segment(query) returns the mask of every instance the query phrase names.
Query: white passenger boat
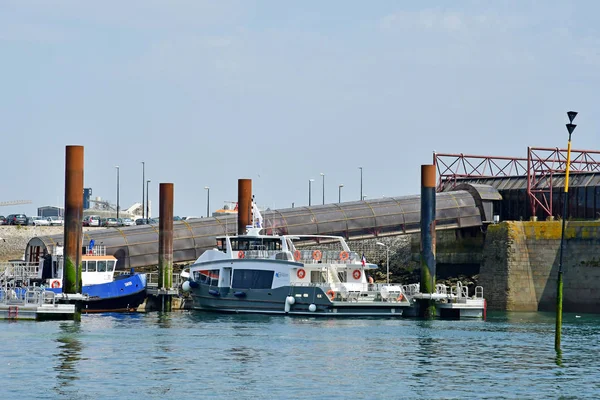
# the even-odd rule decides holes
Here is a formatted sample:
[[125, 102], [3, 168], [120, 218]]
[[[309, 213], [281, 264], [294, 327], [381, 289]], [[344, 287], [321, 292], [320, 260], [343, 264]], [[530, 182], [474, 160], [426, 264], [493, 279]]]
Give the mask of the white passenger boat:
[[[184, 275], [188, 279], [183, 285], [183, 291], [190, 292], [193, 309], [224, 312], [247, 313], [268, 313], [298, 315], [343, 316], [401, 316], [406, 310], [410, 316], [415, 314], [416, 299], [426, 296], [418, 293], [418, 285], [374, 284], [369, 277], [370, 271], [378, 268], [376, 264], [367, 263], [364, 257], [351, 250], [343, 237], [319, 235], [264, 235], [260, 234], [262, 222], [258, 209], [253, 204], [254, 221], [258, 220], [258, 225], [248, 227], [245, 235], [217, 237], [217, 247], [202, 254]], [[458, 304], [456, 293], [441, 293], [441, 289], [432, 299], [441, 304]], [[483, 308], [483, 298], [481, 298], [480, 315]]]

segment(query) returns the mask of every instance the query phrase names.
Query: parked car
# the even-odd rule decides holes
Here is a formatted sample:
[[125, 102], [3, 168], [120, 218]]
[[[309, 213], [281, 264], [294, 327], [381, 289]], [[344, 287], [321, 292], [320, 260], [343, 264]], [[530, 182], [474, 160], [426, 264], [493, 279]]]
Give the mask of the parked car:
[[29, 225], [40, 226], [48, 226], [51, 224], [49, 218], [50, 217], [32, 216], [27, 218], [28, 222], [27, 224]]
[[143, 218], [139, 218], [135, 220], [135, 225], [145, 225], [149, 223], [147, 219]]
[[7, 217], [8, 224], [11, 225], [26, 225], [27, 223], [27, 218], [25, 214], [12, 214]]
[[96, 215], [89, 215], [83, 218], [83, 226], [87, 226], [92, 227], [97, 226], [95, 227], [101, 226], [100, 219], [100, 217]]
[[115, 218], [105, 218], [104, 220], [103, 218], [103, 222], [102, 226], [109, 227], [115, 227], [119, 226], [119, 221]]
[[0, 225], [5, 225], [7, 224], [7, 220], [6, 217], [2, 216], [0, 216]]
[[119, 223], [119, 226], [131, 226], [135, 225], [135, 222], [130, 218], [120, 218], [118, 219]]
[[51, 226], [56, 226], [64, 225], [64, 220], [62, 217], [56, 216], [51, 216], [47, 218]]

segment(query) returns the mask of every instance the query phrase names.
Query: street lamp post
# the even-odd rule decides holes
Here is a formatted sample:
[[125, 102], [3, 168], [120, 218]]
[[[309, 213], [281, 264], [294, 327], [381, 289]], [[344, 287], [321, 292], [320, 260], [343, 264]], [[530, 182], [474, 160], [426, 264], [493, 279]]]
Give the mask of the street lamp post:
[[341, 188], [345, 186], [343, 184], [339, 184], [338, 187], [338, 203], [341, 203]]
[[565, 170], [565, 181], [563, 205], [562, 225], [559, 258], [557, 285], [556, 316], [555, 339], [555, 351], [560, 352], [561, 341], [562, 319], [563, 287], [563, 273], [562, 266], [563, 262], [565, 225], [566, 223], [568, 208], [568, 194], [569, 176], [570, 164], [571, 136], [576, 126], [576, 125], [572, 123], [578, 113], [574, 111], [569, 111], [567, 114], [570, 122], [566, 126], [569, 134], [568, 138], [567, 155]]
[[388, 285], [389, 283], [389, 246], [388, 246], [381, 242], [376, 242], [377, 245], [385, 247], [386, 251], [386, 281]]
[[324, 173], [320, 173], [320, 174], [322, 177], [322, 203], [324, 206], [325, 202], [325, 191], [324, 193], [325, 187], [325, 175]]
[[307, 205], [311, 206], [311, 190], [312, 182], [314, 182], [314, 179], [309, 179], [309, 183], [308, 200], [308, 201], [309, 204]]
[[[150, 220], [148, 219], [150, 218], [149, 211], [149, 193], [148, 186], [151, 181], [152, 180], [147, 180], [146, 183], [146, 220]], [[145, 221], [147, 222], [149, 221]]]
[[143, 161], [141, 162], [142, 166], [143, 175], [142, 184], [142, 201], [141, 205], [142, 215], [142, 219], [144, 219], [144, 206], [145, 190], [144, 192], [145, 186], [145, 162]]
[[116, 200], [117, 204], [116, 217], [118, 220], [119, 216], [119, 207], [120, 209], [119, 200], [119, 194], [120, 184], [119, 179], [120, 181], [119, 170], [120, 172], [119, 166], [115, 166], [117, 174], [117, 181]]
[[210, 187], [206, 186], [205, 185], [204, 189], [207, 190], [207, 209], [206, 213], [207, 219], [210, 215]]
[[360, 169], [360, 199], [363, 200], [363, 167], [361, 166], [357, 167]]

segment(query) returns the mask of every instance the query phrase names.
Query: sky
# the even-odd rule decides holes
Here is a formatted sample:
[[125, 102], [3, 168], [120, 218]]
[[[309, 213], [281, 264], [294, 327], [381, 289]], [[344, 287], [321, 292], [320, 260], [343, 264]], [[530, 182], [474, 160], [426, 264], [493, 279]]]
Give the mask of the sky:
[[274, 209], [307, 206], [310, 184], [313, 205], [322, 203], [324, 182], [326, 203], [337, 202], [341, 187], [341, 201], [359, 201], [362, 169], [363, 194], [367, 199], [420, 194], [420, 165], [432, 163], [432, 152], [527, 157], [527, 146], [567, 148], [566, 110], [579, 111], [572, 143], [574, 149], [600, 149], [598, 98], [600, 94], [600, 3], [593, 1], [366, 1], [157, 0], [84, 2], [77, 0], [1, 0], [0, 5], [0, 172], [0, 201], [31, 200], [31, 204], [0, 207], [0, 215], [21, 212], [35, 216], [38, 206], [64, 205], [65, 149], [67, 145], [84, 145], [85, 187], [91, 187], [94, 195], [116, 204], [117, 175], [115, 166], [119, 166], [120, 205], [122, 209], [142, 200], [142, 160], [155, 215], [158, 211], [158, 183], [174, 183], [174, 215], [205, 216], [209, 186], [211, 211], [237, 198], [237, 179], [251, 179], [258, 205]]

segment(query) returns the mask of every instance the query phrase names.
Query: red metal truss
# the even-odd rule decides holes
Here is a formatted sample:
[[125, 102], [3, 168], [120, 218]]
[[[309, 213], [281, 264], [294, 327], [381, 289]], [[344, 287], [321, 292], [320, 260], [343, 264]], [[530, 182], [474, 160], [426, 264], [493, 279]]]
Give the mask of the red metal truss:
[[434, 153], [434, 164], [437, 168], [438, 178], [437, 192], [441, 191], [446, 188], [452, 188], [457, 185], [457, 180], [461, 178], [477, 178], [496, 177], [525, 176], [527, 173], [527, 158], [485, 156], [457, 154]]
[[[532, 215], [537, 215], [538, 207], [542, 209], [544, 216], [551, 216], [553, 208], [552, 199], [553, 178], [555, 174], [564, 175], [566, 170], [567, 149], [551, 148], [544, 148], [528, 147], [527, 168], [528, 172], [527, 177], [527, 194], [529, 197], [532, 210]], [[571, 150], [570, 172], [600, 172], [600, 151], [584, 150]]]

